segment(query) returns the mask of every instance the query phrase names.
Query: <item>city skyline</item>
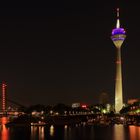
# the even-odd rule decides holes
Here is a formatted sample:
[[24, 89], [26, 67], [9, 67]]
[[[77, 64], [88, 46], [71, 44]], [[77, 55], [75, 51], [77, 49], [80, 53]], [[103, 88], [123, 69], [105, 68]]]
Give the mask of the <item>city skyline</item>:
[[137, 5], [123, 2], [119, 6], [112, 2], [110, 4], [95, 2], [91, 7], [89, 3], [81, 3], [79, 7], [70, 5], [65, 9], [60, 3], [58, 6], [46, 8], [0, 8], [0, 29], [1, 33], [0, 46], [1, 49], [0, 54], [0, 61], [1, 65], [0, 74], [0, 78], [1, 84], [4, 80], [7, 85], [7, 96], [20, 103], [26, 105], [36, 104], [40, 103], [45, 104], [53, 104], [61, 102], [68, 104], [75, 102], [85, 102], [91, 104], [97, 103], [99, 101], [99, 97], [102, 92], [108, 93], [112, 103], [114, 103], [115, 73], [115, 53], [116, 51], [110, 39], [110, 33], [115, 24], [116, 18], [114, 13], [117, 7], [120, 7], [122, 15], [121, 14], [122, 25], [125, 25], [127, 36], [126, 40], [123, 45], [122, 50], [123, 70], [124, 68], [123, 75], [124, 76], [123, 85], [124, 99], [125, 103], [128, 98], [139, 98], [139, 72], [140, 68], [139, 63], [140, 56], [139, 55], [139, 45], [138, 38], [140, 29], [139, 26], [140, 18], [139, 20]]

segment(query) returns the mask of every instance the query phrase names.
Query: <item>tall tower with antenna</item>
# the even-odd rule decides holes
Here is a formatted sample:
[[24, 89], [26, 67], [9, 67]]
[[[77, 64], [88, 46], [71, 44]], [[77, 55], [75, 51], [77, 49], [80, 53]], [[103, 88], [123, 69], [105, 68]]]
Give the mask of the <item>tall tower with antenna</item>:
[[120, 26], [119, 13], [119, 8], [117, 8], [117, 20], [116, 29], [115, 27], [112, 31], [112, 35], [111, 38], [116, 48], [117, 53], [116, 64], [116, 74], [115, 89], [115, 109], [116, 113], [120, 113], [119, 112], [123, 106], [123, 100], [122, 85], [122, 70], [121, 66], [122, 68], [121, 57], [121, 47], [126, 37], [125, 31], [123, 27], [122, 29]]

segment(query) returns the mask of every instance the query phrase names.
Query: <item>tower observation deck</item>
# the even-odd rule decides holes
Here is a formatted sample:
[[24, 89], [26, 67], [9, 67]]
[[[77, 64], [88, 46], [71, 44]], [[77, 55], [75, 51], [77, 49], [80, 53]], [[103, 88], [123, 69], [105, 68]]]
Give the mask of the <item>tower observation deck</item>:
[[123, 98], [122, 83], [122, 70], [121, 55], [121, 47], [126, 37], [125, 31], [123, 27], [122, 29], [120, 26], [119, 13], [119, 8], [117, 8], [117, 20], [116, 29], [115, 27], [112, 31], [112, 35], [111, 38], [117, 50], [116, 66], [116, 74], [115, 89], [115, 109], [116, 113], [120, 113], [119, 112], [123, 106]]

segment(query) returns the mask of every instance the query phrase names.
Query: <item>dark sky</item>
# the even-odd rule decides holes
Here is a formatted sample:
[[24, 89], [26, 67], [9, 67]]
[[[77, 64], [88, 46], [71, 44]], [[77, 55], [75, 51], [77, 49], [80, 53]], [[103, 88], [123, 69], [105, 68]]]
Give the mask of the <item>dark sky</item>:
[[137, 3], [131, 3], [124, 1], [119, 2], [99, 1], [100, 2], [94, 1], [71, 1], [70, 3], [62, 1], [53, 1], [48, 3], [32, 5], [32, 8], [28, 5], [24, 6], [18, 6], [13, 4], [11, 7], [1, 7], [0, 10], [0, 81], [6, 81], [7, 85], [7, 94], [9, 98], [24, 105], [38, 104], [38, 103], [47, 105], [50, 104], [63, 103], [70, 104], [73, 102], [79, 102], [91, 104], [98, 103], [99, 97], [102, 92], [108, 93], [110, 100], [114, 101], [115, 67], [115, 62], [116, 50], [110, 38], [112, 29], [115, 27], [116, 21], [116, 9], [119, 5], [121, 14], [121, 25], [126, 29], [127, 37], [122, 48], [123, 74], [123, 92], [125, 101], [129, 98], [140, 98], [139, 88], [140, 89], [139, 81], [140, 77], [140, 46], [139, 42], [140, 30], [140, 13]]

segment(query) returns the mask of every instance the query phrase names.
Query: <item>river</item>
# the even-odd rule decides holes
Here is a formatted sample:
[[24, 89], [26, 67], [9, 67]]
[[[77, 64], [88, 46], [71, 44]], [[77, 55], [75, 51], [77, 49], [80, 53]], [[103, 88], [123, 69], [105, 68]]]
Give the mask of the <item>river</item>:
[[21, 127], [12, 127], [8, 128], [3, 124], [7, 121], [4, 119], [3, 118], [3, 123], [0, 127], [0, 140], [140, 140], [140, 127], [131, 125], [129, 126], [120, 125], [106, 126], [88, 126], [84, 125], [66, 126], [68, 125], [62, 126], [52, 126], [54, 125], [48, 126], [41, 126]]

